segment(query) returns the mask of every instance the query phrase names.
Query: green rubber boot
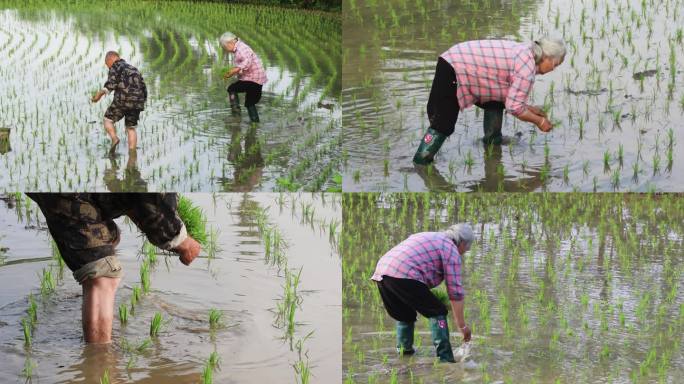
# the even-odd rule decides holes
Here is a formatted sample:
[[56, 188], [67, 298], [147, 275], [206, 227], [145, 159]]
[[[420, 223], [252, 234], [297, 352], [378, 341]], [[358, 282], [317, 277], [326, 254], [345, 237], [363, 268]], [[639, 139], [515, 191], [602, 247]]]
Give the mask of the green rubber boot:
[[230, 106], [231, 110], [234, 114], [239, 113], [240, 109], [239, 100], [238, 94], [233, 92], [229, 92], [229, 98]]
[[503, 140], [501, 129], [502, 131], [503, 113], [504, 109], [500, 107], [486, 107], [484, 110], [484, 116], [483, 123], [484, 133], [483, 142], [488, 145], [490, 144], [501, 145]]
[[411, 355], [415, 353], [415, 350], [413, 349], [414, 331], [415, 322], [409, 322], [397, 321], [396, 327], [397, 337], [397, 352], [401, 355]]
[[413, 162], [418, 165], [425, 165], [430, 164], [433, 160], [435, 155], [440, 149], [447, 137], [446, 136], [431, 128], [430, 127], [422, 139], [420, 144], [413, 158]]
[[256, 105], [250, 105], [252, 106], [248, 106], [247, 109], [251, 122], [256, 123], [260, 122], [259, 121], [259, 118], [257, 110]]
[[436, 349], [436, 354], [439, 358], [441, 362], [455, 362], [454, 356], [449, 339], [449, 334], [447, 320], [445, 315], [440, 315], [429, 319], [431, 331], [432, 333], [433, 343]]

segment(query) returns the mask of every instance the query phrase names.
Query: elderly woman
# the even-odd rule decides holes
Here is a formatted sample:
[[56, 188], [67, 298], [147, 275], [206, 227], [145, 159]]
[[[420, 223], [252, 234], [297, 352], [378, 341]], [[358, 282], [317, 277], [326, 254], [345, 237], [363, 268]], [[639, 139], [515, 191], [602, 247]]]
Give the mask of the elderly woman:
[[550, 72], [563, 62], [566, 52], [565, 43], [559, 39], [545, 37], [529, 44], [503, 40], [484, 40], [464, 42], [453, 46], [439, 57], [433, 82], [427, 105], [427, 110], [430, 126], [423, 138], [413, 159], [414, 163], [422, 165], [430, 164], [447, 137], [453, 133], [459, 110], [475, 105], [484, 109], [484, 134], [483, 141], [487, 144], [501, 145], [502, 139], [501, 131], [503, 110], [507, 109], [510, 114], [523, 121], [533, 123], [543, 132], [549, 132], [553, 127], [545, 113], [539, 108], [527, 104], [527, 99], [533, 85], [536, 74], [544, 74]]
[[227, 32], [220, 37], [220, 44], [225, 51], [234, 54], [234, 67], [224, 74], [224, 80], [237, 74], [238, 81], [230, 85], [227, 89], [229, 96], [229, 101], [233, 112], [239, 112], [239, 102], [238, 93], [245, 92], [246, 96], [245, 106], [252, 122], [259, 122], [259, 117], [257, 112], [256, 105], [261, 99], [263, 85], [268, 81], [267, 76], [260, 59], [250, 47], [231, 33]]
[[389, 315], [397, 321], [397, 349], [400, 354], [409, 355], [414, 353], [413, 345], [414, 327], [418, 312], [429, 319], [433, 342], [436, 348], [436, 354], [441, 362], [455, 362], [449, 338], [447, 319], [448, 309], [430, 290], [445, 280], [454, 318], [465, 342], [470, 341], [471, 333], [465, 322], [464, 313], [464, 293], [461, 270], [463, 262], [462, 257], [470, 248], [473, 238], [473, 233], [469, 224], [455, 224], [444, 232], [425, 232], [414, 234], [390, 250], [379, 260], [372, 278], [376, 282], [385, 307]]

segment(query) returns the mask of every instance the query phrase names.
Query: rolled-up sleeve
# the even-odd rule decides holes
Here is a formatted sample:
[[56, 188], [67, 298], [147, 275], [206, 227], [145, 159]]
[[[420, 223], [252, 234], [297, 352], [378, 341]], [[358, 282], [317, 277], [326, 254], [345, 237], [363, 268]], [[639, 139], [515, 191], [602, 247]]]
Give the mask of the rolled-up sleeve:
[[167, 250], [172, 250], [182, 243], [188, 237], [187, 232], [184, 224], [177, 212], [178, 196], [172, 193], [162, 193], [160, 194], [129, 194], [128, 209], [126, 213], [141, 231], [143, 231], [150, 242], [160, 248]]
[[536, 67], [533, 56], [528, 52], [522, 52], [515, 59], [511, 83], [505, 103], [505, 107], [513, 116], [518, 116], [527, 110], [527, 103], [528, 97], [534, 83], [536, 72]]
[[465, 293], [462, 282], [461, 265], [461, 258], [455, 245], [450, 244], [443, 252], [443, 256], [444, 278], [449, 298], [453, 300], [459, 301], [463, 299], [465, 295]]

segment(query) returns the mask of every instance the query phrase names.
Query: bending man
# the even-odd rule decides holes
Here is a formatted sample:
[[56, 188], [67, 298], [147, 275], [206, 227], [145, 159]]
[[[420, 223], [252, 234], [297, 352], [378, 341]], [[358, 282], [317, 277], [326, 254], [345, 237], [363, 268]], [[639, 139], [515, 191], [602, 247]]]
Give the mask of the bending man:
[[90, 343], [109, 343], [111, 340], [115, 293], [123, 274], [121, 265], [115, 255], [115, 248], [120, 239], [120, 232], [113, 219], [126, 215], [143, 231], [151, 243], [162, 249], [172, 251], [180, 255], [180, 261], [187, 266], [196, 258], [200, 251], [200, 245], [187, 234], [184, 224], [177, 214], [177, 196], [173, 194], [134, 194], [130, 193], [72, 194], [51, 194], [31, 193], [27, 195], [37, 203], [44, 215], [50, 232], [66, 264], [83, 289], [82, 322], [85, 342]]
[[124, 118], [128, 141], [129, 152], [135, 150], [137, 145], [137, 138], [136, 129], [141, 111], [143, 111], [147, 96], [147, 89], [143, 78], [138, 69], [129, 64], [114, 51], [108, 51], [105, 57], [105, 64], [109, 69], [108, 78], [102, 89], [93, 96], [92, 101], [96, 103], [106, 94], [115, 92], [114, 100], [105, 112], [104, 119], [104, 127], [111, 140], [110, 155], [113, 156], [120, 141], [115, 130], [115, 123]]
[[430, 290], [445, 280], [455, 322], [462, 334], [465, 342], [470, 341], [471, 333], [465, 322], [464, 313], [464, 292], [461, 273], [463, 255], [469, 250], [473, 240], [473, 232], [468, 224], [457, 224], [442, 232], [423, 232], [412, 235], [385, 254], [378, 262], [372, 280], [376, 281], [385, 307], [389, 315], [397, 321], [396, 329], [397, 335], [397, 349], [400, 354], [414, 354], [413, 343], [415, 322], [417, 318], [417, 312], [429, 319], [432, 336], [437, 355], [441, 362], [455, 362], [450, 342], [447, 318], [448, 310]]

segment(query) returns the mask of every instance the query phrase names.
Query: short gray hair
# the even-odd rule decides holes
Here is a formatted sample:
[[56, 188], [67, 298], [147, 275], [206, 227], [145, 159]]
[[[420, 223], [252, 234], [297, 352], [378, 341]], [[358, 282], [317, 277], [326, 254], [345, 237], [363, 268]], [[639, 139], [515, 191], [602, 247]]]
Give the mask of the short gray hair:
[[224, 46], [229, 42], [235, 40], [237, 40], [237, 38], [233, 33], [229, 32], [226, 32], [222, 34], [219, 40], [220, 44], [223, 46]]
[[535, 63], [539, 63], [543, 57], [547, 57], [558, 60], [562, 60], [566, 54], [566, 48], [565, 43], [562, 39], [545, 36], [540, 39], [535, 41], [532, 45], [534, 55]]
[[444, 231], [445, 235], [454, 241], [459, 246], [463, 241], [468, 246], [470, 246], [474, 239], [474, 235], [472, 229], [469, 224], [465, 223], [460, 223], [453, 225]]

